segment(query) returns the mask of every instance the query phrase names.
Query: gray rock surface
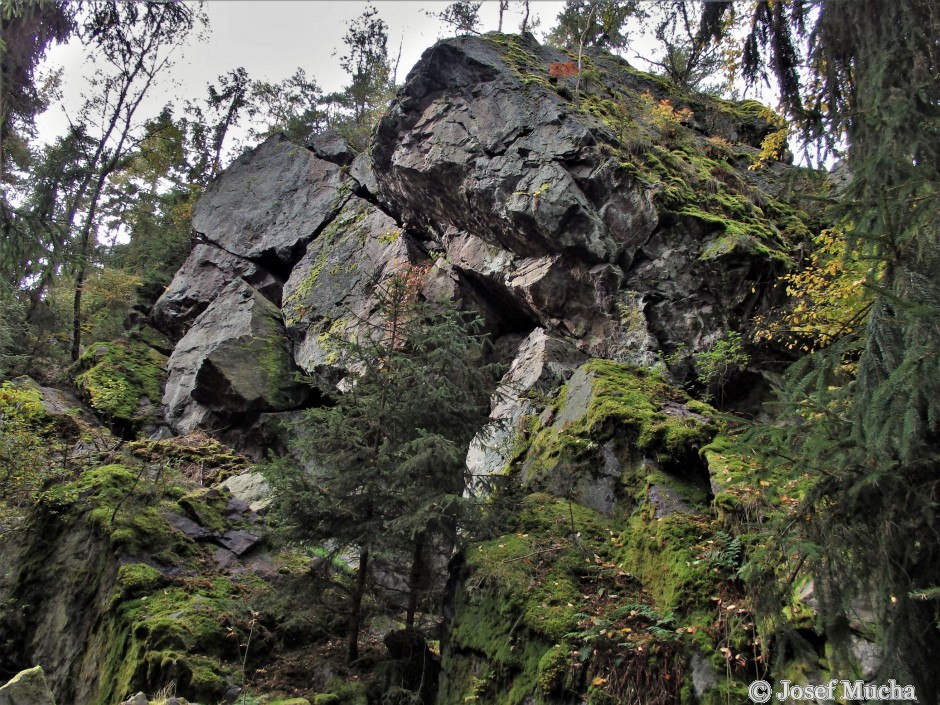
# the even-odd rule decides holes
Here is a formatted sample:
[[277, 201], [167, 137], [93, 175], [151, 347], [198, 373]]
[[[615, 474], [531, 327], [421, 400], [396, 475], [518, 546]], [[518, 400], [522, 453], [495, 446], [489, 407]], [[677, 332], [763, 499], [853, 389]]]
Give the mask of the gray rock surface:
[[154, 325], [178, 341], [186, 332], [194, 319], [205, 310], [225, 286], [236, 279], [242, 278], [275, 304], [280, 304], [282, 283], [268, 271], [251, 260], [236, 256], [213, 244], [201, 243], [196, 245], [167, 288], [155, 304], [151, 315]]
[[185, 536], [194, 540], [203, 540], [211, 537], [212, 533], [192, 519], [174, 512], [165, 512], [164, 516], [172, 527], [183, 533]]
[[290, 142], [282, 135], [275, 135], [237, 160], [209, 185], [193, 211], [193, 229], [234, 256], [251, 259], [263, 258], [287, 265], [295, 261], [302, 249], [340, 209], [351, 191], [351, 186], [338, 165], [320, 159], [308, 149]]
[[237, 556], [240, 557], [249, 551], [259, 543], [261, 542], [261, 537], [246, 531], [238, 529], [226, 531], [219, 540], [222, 545]]
[[369, 318], [372, 302], [369, 283], [379, 283], [409, 262], [408, 246], [401, 230], [393, 219], [366, 201], [352, 196], [341, 212], [309, 246], [305, 255], [296, 265], [284, 287], [283, 315], [292, 338], [299, 343], [296, 357], [299, 365], [309, 372], [325, 362], [326, 355], [316, 338], [336, 323], [352, 326], [356, 320]]
[[586, 360], [586, 356], [570, 343], [538, 327], [521, 344], [509, 369], [502, 379], [492, 401], [491, 422], [475, 436], [469, 447], [467, 459], [468, 470], [474, 479], [473, 491], [484, 492], [487, 478], [503, 469], [508, 461], [520, 416], [534, 412], [533, 398], [549, 393], [565, 382], [575, 369]]
[[304, 389], [294, 383], [291, 351], [278, 309], [257, 291], [240, 279], [230, 283], [198, 318], [176, 348], [168, 363], [169, 373], [163, 401], [166, 406], [168, 423], [179, 433], [188, 433], [198, 428], [211, 428], [218, 419], [237, 417], [246, 413], [290, 409], [303, 401]]
[[0, 688], [0, 705], [56, 705], [52, 692], [47, 684], [43, 670], [40, 665], [20, 672]]
[[234, 497], [246, 503], [252, 511], [262, 513], [271, 505], [271, 489], [262, 475], [256, 472], [248, 472], [227, 478], [221, 485], [230, 491]]
[[308, 146], [318, 158], [343, 166], [351, 164], [355, 155], [341, 135], [334, 130], [328, 129], [312, 137]]
[[[568, 58], [527, 38], [520, 40], [494, 37], [448, 39], [425, 52], [379, 125], [372, 154], [380, 196], [403, 220], [442, 233], [448, 260], [462, 277], [515, 309], [532, 313], [534, 324], [577, 339], [592, 354], [649, 365], [656, 362], [655, 350], [677, 355], [679, 376], [691, 373], [685, 360], [706, 349], [724, 332], [741, 326], [762, 297], [751, 292], [760, 279], [770, 279], [779, 266], [766, 251], [720, 242], [725, 233], [711, 221], [677, 216], [656, 199], [657, 190], [624, 166], [607, 146], [623, 141], [604, 120], [577, 109], [544, 78], [551, 63]], [[701, 131], [757, 146], [772, 126], [753, 109], [736, 116], [714, 101], [697, 104], [688, 124]], [[626, 91], [657, 97], [662, 88], [608, 59], [602, 68], [625, 82]], [[775, 163], [759, 176], [743, 168], [728, 178], [770, 189], [790, 167]], [[628, 98], [596, 88], [610, 100], [626, 100], [618, 109], [627, 111]]]
[[679, 493], [673, 488], [666, 485], [653, 484], [650, 488], [648, 494], [648, 498], [654, 509], [654, 519], [660, 519], [675, 514], [686, 514], [691, 512], [690, 508]]
[[456, 39], [430, 48], [409, 75], [408, 82], [379, 125], [373, 155], [381, 194], [399, 208], [407, 220], [449, 224], [527, 257], [576, 249], [595, 261], [614, 261], [624, 246], [607, 228], [600, 213], [563, 162], [577, 161], [593, 150], [596, 138], [583, 122], [573, 117], [560, 97], [548, 91], [527, 92], [490, 41]]

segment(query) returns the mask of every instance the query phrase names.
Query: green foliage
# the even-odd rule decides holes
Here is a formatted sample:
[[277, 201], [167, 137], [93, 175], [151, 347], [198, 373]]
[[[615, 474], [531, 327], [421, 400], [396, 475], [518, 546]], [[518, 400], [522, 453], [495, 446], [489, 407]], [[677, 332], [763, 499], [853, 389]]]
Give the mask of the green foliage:
[[[852, 667], [845, 623], [858, 600], [875, 603], [874, 624], [883, 653], [882, 676], [910, 678], [920, 693], [940, 692], [940, 675], [929, 660], [940, 647], [937, 604], [909, 599], [909, 595], [940, 583], [940, 543], [929, 538], [938, 532], [936, 446], [940, 425], [940, 289], [937, 279], [940, 177], [937, 132], [940, 89], [935, 72], [940, 17], [929, 2], [907, 0], [886, 5], [827, 3], [757, 3], [743, 55], [744, 68], [754, 78], [770, 67], [781, 91], [782, 102], [803, 138], [821, 151], [844, 148], [850, 180], [834, 197], [833, 213], [845, 238], [847, 266], [865, 270], [864, 283], [873, 293], [863, 329], [853, 320], [827, 346], [791, 368], [785, 401], [793, 422], [777, 436], [772, 449], [818, 472], [820, 480], [809, 490], [799, 520], [788, 522], [778, 549], [783, 557], [802, 549], [801, 567], [814, 576], [825, 626], [834, 639], [832, 663], [848, 673]], [[789, 584], [768, 567], [765, 586], [784, 605]]]
[[283, 528], [296, 540], [331, 543], [337, 551], [352, 549], [359, 553], [357, 588], [350, 605], [350, 658], [354, 658], [366, 582], [370, 575], [370, 554], [378, 550], [411, 554], [408, 619], [412, 621], [426, 577], [427, 553], [437, 541], [454, 542], [457, 526], [467, 520], [467, 502], [462, 496], [465, 486], [465, 456], [470, 441], [487, 416], [490, 389], [493, 385], [492, 372], [483, 362], [485, 339], [472, 331], [478, 323], [450, 310], [438, 311], [417, 299], [423, 271], [415, 269], [406, 276], [397, 275], [375, 290], [381, 323], [373, 326], [363, 320], [352, 338], [331, 340], [338, 357], [350, 371], [341, 394], [328, 390], [336, 405], [309, 409], [296, 427], [292, 448], [301, 464], [285, 460], [274, 464], [266, 472], [274, 488]]
[[[47, 411], [42, 389], [30, 378], [23, 377], [0, 383], [0, 505], [9, 519], [17, 515], [16, 509], [24, 509], [33, 505], [48, 488], [69, 479], [89, 456], [95, 457], [95, 447], [106, 448], [109, 443], [105, 433], [99, 433], [65, 409], [54, 413]], [[79, 440], [87, 443], [89, 450], [85, 458], [75, 453], [73, 446]]]
[[290, 140], [298, 144], [307, 144], [313, 136], [325, 128], [328, 116], [321, 106], [324, 100], [322, 92], [314, 79], [308, 78], [303, 68], [298, 68], [291, 76], [278, 83], [263, 81], [254, 81], [251, 85], [252, 109], [262, 116], [265, 124], [262, 129], [253, 129], [253, 138], [259, 141], [278, 132], [285, 134]]
[[577, 50], [578, 46], [605, 48], [613, 50], [625, 48], [628, 41], [628, 21], [643, 14], [640, 3], [632, 1], [623, 2], [615, 0], [568, 0], [556, 20], [557, 24], [550, 33], [548, 41], [555, 46]]
[[49, 425], [49, 420], [45, 412], [39, 390], [28, 386], [4, 382], [0, 386], [0, 467], [2, 471], [0, 478], [0, 502], [14, 506], [29, 504], [42, 485], [44, 477], [52, 474], [51, 468], [47, 467], [46, 444], [43, 436]]
[[706, 388], [709, 394], [721, 393], [722, 389], [734, 373], [744, 370], [750, 359], [744, 348], [742, 336], [735, 331], [729, 331], [726, 335], [712, 344], [709, 349], [698, 354], [695, 358], [695, 369], [701, 382]]
[[331, 118], [330, 126], [337, 130], [356, 151], [364, 151], [367, 147], [371, 130], [391, 98], [393, 93], [396, 67], [392, 65], [388, 51], [388, 24], [378, 16], [378, 10], [369, 4], [360, 16], [349, 22], [343, 40], [347, 52], [340, 57], [340, 66], [350, 78], [350, 83], [340, 92], [327, 96], [327, 101], [339, 107], [346, 114]]
[[453, 26], [458, 34], [479, 34], [480, 19], [479, 14], [482, 2], [474, 2], [467, 0], [450, 3], [443, 11], [435, 15], [441, 22]]
[[14, 288], [5, 281], [0, 281], [0, 376], [4, 376], [23, 363], [22, 346], [24, 335], [24, 326], [25, 310]]

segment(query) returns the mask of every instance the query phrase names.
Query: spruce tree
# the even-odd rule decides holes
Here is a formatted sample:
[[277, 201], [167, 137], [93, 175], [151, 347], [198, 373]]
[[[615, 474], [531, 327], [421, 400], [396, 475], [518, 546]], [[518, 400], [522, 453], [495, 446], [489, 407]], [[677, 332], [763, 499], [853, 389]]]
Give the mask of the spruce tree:
[[485, 338], [475, 332], [480, 322], [455, 311], [436, 309], [420, 299], [416, 289], [421, 271], [396, 276], [375, 290], [379, 314], [371, 323], [362, 321], [353, 335], [334, 340], [335, 351], [350, 373], [341, 385], [343, 392], [327, 391], [334, 405], [308, 409], [293, 430], [292, 458], [272, 464], [268, 472], [285, 532], [293, 539], [330, 547], [334, 555], [351, 552], [357, 555], [357, 565], [347, 604], [347, 657], [351, 661], [358, 657], [358, 642], [376, 554], [391, 554], [406, 564], [408, 591], [405, 625], [412, 628], [428, 578], [429, 553], [434, 546], [453, 545], [462, 522], [467, 518], [469, 500], [464, 497], [467, 447], [474, 434], [486, 421], [494, 378], [492, 367], [483, 364]]
[[[934, 664], [940, 649], [940, 479], [938, 472], [940, 428], [940, 141], [937, 134], [940, 123], [940, 9], [930, 0], [822, 0], [755, 3], [751, 32], [743, 48], [744, 69], [753, 78], [770, 75], [776, 79], [785, 109], [808, 145], [843, 152], [852, 180], [833, 202], [833, 215], [847, 235], [847, 248], [872, 264], [865, 284], [873, 293], [873, 305], [865, 327], [807, 358], [792, 371], [788, 397], [801, 422], [786, 429], [789, 454], [820, 475], [791, 534], [815, 579], [829, 636], [847, 635], [851, 607], [861, 598], [874, 604], [883, 658], [880, 676], [914, 683], [921, 701], [935, 702], [940, 689], [940, 674]], [[707, 10], [703, 33], [716, 29], [732, 3], [713, 3]]]

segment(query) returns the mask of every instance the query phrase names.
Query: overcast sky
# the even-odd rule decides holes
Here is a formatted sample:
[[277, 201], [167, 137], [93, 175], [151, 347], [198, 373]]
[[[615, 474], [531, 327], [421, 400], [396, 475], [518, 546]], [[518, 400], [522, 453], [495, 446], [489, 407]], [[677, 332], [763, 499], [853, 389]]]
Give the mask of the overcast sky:
[[[316, 0], [209, 0], [204, 4], [209, 20], [209, 35], [203, 42], [194, 42], [177, 58], [175, 66], [156, 90], [147, 111], [148, 116], [154, 114], [169, 100], [181, 105], [186, 99], [203, 100], [207, 85], [215, 82], [219, 75], [239, 66], [245, 67], [251, 78], [275, 82], [286, 78], [300, 66], [326, 91], [339, 90], [348, 79], [340, 69], [337, 51], [343, 53], [342, 39], [349, 21], [362, 13], [368, 3], [352, 0], [339, 1]], [[389, 26], [389, 51], [393, 59], [402, 45], [398, 79], [400, 83], [424, 50], [449, 31], [425, 11], [440, 12], [449, 3], [432, 0], [379, 0], [373, 3]], [[49, 140], [62, 133], [67, 125], [63, 110], [75, 110], [87, 85], [85, 79], [91, 70], [82, 46], [76, 41], [53, 49], [47, 55], [47, 66], [64, 66], [63, 101], [39, 118], [38, 125], [42, 138]], [[533, 15], [541, 19], [541, 30], [535, 30], [538, 36], [551, 27], [564, 4], [561, 0], [540, 0], [532, 3]], [[498, 3], [494, 0], [484, 3], [481, 14], [484, 31], [496, 30], [498, 22]], [[522, 4], [514, 1], [504, 20], [504, 31], [517, 32], [521, 17], [514, 9]]]

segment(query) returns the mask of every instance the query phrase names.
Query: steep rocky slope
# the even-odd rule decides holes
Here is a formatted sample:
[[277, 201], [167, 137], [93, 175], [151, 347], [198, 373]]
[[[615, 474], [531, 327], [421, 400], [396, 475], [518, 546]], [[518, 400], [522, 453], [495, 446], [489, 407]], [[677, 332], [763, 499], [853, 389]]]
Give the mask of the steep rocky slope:
[[[551, 68], [572, 58], [519, 36], [491, 35], [442, 41], [424, 54], [376, 129], [369, 154], [353, 155], [332, 132], [301, 146], [276, 135], [238, 159], [206, 191], [192, 218], [198, 244], [152, 311], [151, 322], [173, 341], [163, 395], [165, 423], [175, 434], [208, 433], [255, 457], [283, 442], [278, 421], [320, 401], [299, 375], [335, 379], [335, 361], [323, 345], [324, 337], [376, 315], [370, 287], [410, 264], [418, 268], [425, 297], [480, 313], [509, 371], [467, 459], [475, 475], [507, 477], [499, 500], [513, 506], [502, 536], [472, 545], [454, 564], [442, 641], [440, 703], [725, 702], [742, 698], [742, 684], [766, 668], [760, 638], [737, 572], [743, 555], [742, 520], [799, 499], [798, 477], [749, 475], [747, 456], [722, 432], [724, 422], [703, 396], [732, 409], [752, 404], [764, 393], [763, 375], [786, 358], [783, 350], [747, 348], [715, 370], [715, 356], [783, 295], [773, 282], [798, 259], [815, 224], [799, 204], [811, 176], [761, 153], [762, 140], [781, 126], [762, 105], [676, 95], [667, 84], [607, 55], [587, 56], [579, 82]], [[219, 697], [233, 681], [240, 652], [190, 624], [202, 569], [213, 577], [205, 598], [216, 616], [229, 615], [239, 590], [267, 591], [269, 562], [249, 567], [227, 542], [251, 533], [252, 512], [220, 490], [157, 489], [116, 538], [114, 502], [135, 471], [111, 464], [66, 484], [91, 504], [87, 517], [67, 498], [68, 511], [40, 514], [50, 525], [41, 547], [22, 537], [12, 540], [1, 597], [29, 595], [43, 623], [25, 615], [3, 627], [5, 639], [22, 623], [48, 636], [17, 640], [19, 668], [47, 658], [62, 667], [46, 669], [61, 701], [108, 703], [172, 676], [195, 697]], [[83, 591], [44, 595], [48, 568], [80, 550], [92, 561], [74, 574]], [[804, 652], [790, 653], [786, 668], [809, 675], [823, 667], [824, 638], [815, 636]], [[151, 428], [151, 409], [125, 403], [126, 429]], [[361, 691], [337, 690], [321, 702], [360, 702]], [[68, 617], [65, 604], [80, 594], [87, 617]], [[117, 656], [105, 643], [124, 639], [126, 654]], [[54, 631], [64, 635], [55, 648], [43, 641]], [[172, 554], [156, 557], [164, 538]]]

